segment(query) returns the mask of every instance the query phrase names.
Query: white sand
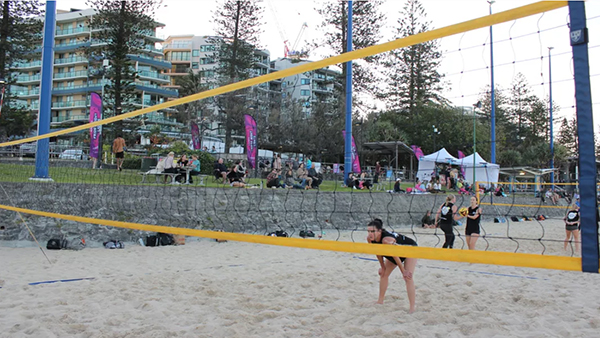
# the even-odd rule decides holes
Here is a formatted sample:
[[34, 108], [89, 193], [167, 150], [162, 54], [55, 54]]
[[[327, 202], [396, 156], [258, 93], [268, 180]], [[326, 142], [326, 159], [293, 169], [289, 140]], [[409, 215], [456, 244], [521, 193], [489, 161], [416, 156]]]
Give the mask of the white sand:
[[[415, 275], [417, 287], [417, 312], [409, 316], [404, 282], [397, 271], [393, 273], [384, 305], [376, 305], [378, 286], [378, 263], [355, 257], [375, 258], [370, 256], [230, 242], [225, 243], [189, 240], [186, 246], [150, 248], [131, 245], [124, 250], [89, 248], [82, 251], [50, 251], [51, 266], [37, 248], [0, 248], [0, 337], [365, 337], [451, 337], [464, 336], [487, 337], [598, 337], [600, 329], [600, 275], [594, 274], [420, 260]], [[546, 236], [562, 239], [564, 228], [561, 221], [545, 221]], [[515, 236], [532, 235], [538, 223], [510, 223]], [[491, 241], [493, 250], [513, 251], [515, 246], [509, 239]], [[27, 283], [51, 280], [88, 277], [95, 279], [32, 286]], [[485, 224], [488, 233], [506, 233], [506, 224]], [[419, 236], [420, 246], [433, 246], [437, 241], [436, 236]], [[562, 243], [549, 245], [547, 254], [563, 254]], [[541, 245], [520, 243], [527, 251], [541, 253]], [[354, 232], [354, 239], [363, 240], [366, 232]], [[328, 231], [326, 239], [335, 239], [336, 234]], [[342, 239], [348, 240], [350, 234], [344, 233]]]

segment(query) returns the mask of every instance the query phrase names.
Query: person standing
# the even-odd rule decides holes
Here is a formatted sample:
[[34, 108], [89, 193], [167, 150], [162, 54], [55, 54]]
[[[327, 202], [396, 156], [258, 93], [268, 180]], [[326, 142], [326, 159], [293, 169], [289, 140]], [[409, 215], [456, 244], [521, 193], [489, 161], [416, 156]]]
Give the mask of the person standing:
[[469, 250], [475, 250], [475, 246], [478, 238], [480, 234], [480, 218], [482, 213], [480, 208], [477, 202], [477, 198], [473, 196], [470, 200], [470, 205], [468, 209], [467, 220], [465, 232], [467, 244]]
[[376, 162], [374, 177], [373, 178], [373, 184], [378, 184], [379, 177], [381, 173], [381, 166], [379, 161]]
[[576, 253], [580, 253], [580, 216], [579, 207], [574, 202], [570, 207], [568, 212], [564, 219], [566, 228], [566, 237], [564, 241], [564, 250], [567, 250], [568, 243], [569, 243], [572, 237], [574, 238]]
[[453, 232], [453, 221], [461, 219], [463, 217], [457, 213], [456, 200], [454, 195], [451, 194], [447, 196], [445, 203], [441, 205], [436, 214], [436, 224], [439, 224], [440, 229], [444, 232], [445, 236], [445, 241], [442, 248], [448, 248], [452, 249], [454, 244], [455, 236]]
[[281, 154], [276, 154], [273, 164], [273, 169], [275, 169], [281, 172], [282, 166]]
[[124, 139], [123, 139], [121, 134], [117, 134], [117, 137], [113, 140], [112, 150], [115, 155], [116, 159], [117, 166], [117, 170], [122, 171], [122, 165], [124, 158], [124, 151], [126, 147], [126, 144]]
[[[376, 255], [380, 265], [379, 274], [380, 278], [379, 291], [379, 296], [377, 304], [383, 304], [384, 299], [389, 283], [389, 276], [397, 266], [400, 269], [406, 284], [407, 293], [409, 301], [409, 313], [415, 312], [415, 305], [416, 291], [413, 276], [417, 263], [417, 259], [415, 258], [384, 256]], [[368, 243], [395, 245], [404, 245], [417, 246], [416, 241], [403, 235], [389, 232], [383, 229], [383, 222], [379, 219], [375, 219], [368, 224], [367, 229], [368, 234], [367, 239]]]

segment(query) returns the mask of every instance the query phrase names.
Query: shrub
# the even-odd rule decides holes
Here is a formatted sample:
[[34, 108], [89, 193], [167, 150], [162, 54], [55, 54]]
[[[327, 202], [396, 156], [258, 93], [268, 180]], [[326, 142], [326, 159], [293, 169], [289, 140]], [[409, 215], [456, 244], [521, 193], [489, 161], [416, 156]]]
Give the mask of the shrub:
[[139, 170], [141, 167], [141, 158], [139, 157], [127, 157], [129, 158], [125, 158], [122, 165], [122, 168], [127, 169], [134, 169]]

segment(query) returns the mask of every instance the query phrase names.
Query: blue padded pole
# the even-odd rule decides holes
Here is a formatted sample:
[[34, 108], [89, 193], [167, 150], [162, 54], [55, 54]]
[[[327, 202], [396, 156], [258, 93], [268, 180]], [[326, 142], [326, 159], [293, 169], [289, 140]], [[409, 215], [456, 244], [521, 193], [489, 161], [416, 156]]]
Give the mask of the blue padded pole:
[[569, 1], [570, 27], [570, 38], [573, 54], [577, 123], [579, 151], [579, 170], [580, 212], [582, 247], [582, 271], [595, 273], [599, 273], [598, 212], [598, 208], [596, 196], [597, 177], [594, 144], [593, 118], [591, 97], [586, 19], [584, 1]]
[[[42, 53], [41, 81], [40, 86], [40, 106], [38, 114], [38, 135], [48, 134], [50, 130], [51, 112], [51, 95], [53, 70], [54, 44], [56, 20], [56, 1], [47, 1], [46, 6]], [[38, 140], [37, 144], [35, 173], [34, 178], [39, 179], [49, 179], [49, 138]]]
[[[347, 184], [349, 174], [352, 170], [352, 97], [352, 61], [347, 61], [346, 66], [347, 71], [346, 78], [346, 106], [345, 135], [345, 145], [344, 168], [344, 183]], [[348, 16], [347, 39], [347, 47], [346, 51], [348, 52], [352, 51], [352, 8], [353, 6], [352, 1], [348, 1]]]

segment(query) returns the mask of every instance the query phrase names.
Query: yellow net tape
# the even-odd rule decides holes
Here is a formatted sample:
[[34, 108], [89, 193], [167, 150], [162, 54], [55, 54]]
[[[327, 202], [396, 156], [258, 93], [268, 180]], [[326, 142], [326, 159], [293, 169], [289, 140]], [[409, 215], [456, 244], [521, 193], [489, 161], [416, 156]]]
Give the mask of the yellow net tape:
[[354, 253], [418, 258], [425, 259], [498, 265], [576, 271], [581, 271], [581, 259], [576, 257], [548, 256], [534, 254], [464, 250], [454, 250], [435, 248], [392, 245], [377, 245], [373, 244], [291, 238], [273, 237], [269, 236], [210, 231], [115, 221], [61, 214], [32, 210], [0, 205], [0, 209], [47, 217], [86, 223], [116, 227], [153, 232], [158, 232], [189, 236], [229, 240], [243, 242], [301, 248]]

